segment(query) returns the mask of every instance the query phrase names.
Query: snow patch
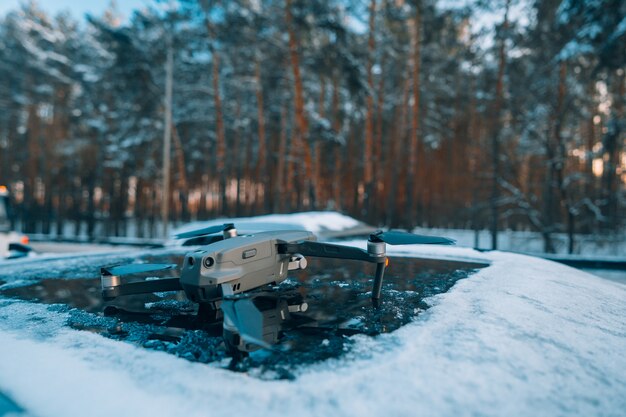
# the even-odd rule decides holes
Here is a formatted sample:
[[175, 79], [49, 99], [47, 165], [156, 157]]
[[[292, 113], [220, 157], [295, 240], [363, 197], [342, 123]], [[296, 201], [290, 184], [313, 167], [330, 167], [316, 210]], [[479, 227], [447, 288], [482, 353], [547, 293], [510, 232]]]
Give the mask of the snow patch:
[[559, 264], [531, 257], [497, 252], [483, 253], [464, 248], [414, 246], [397, 250], [410, 256], [442, 256], [486, 261], [492, 263], [471, 278], [459, 281], [449, 292], [428, 299], [432, 307], [409, 324], [392, 333], [377, 337], [355, 336], [353, 347], [343, 358], [329, 360], [307, 368], [293, 381], [267, 381], [221, 369], [219, 364], [192, 363], [180, 358], [65, 327], [66, 313], [60, 313], [52, 307], [11, 300], [0, 300], [0, 389], [28, 411], [39, 416], [84, 416], [86, 411], [95, 416], [239, 415], [271, 416], [286, 410], [299, 416], [383, 415], [408, 416], [424, 414], [444, 416], [482, 415], [585, 416], [591, 415], [620, 416], [626, 408], [626, 320], [626, 287], [590, 275]]
[[[327, 231], [339, 231], [348, 229], [362, 225], [359, 221], [351, 217], [335, 212], [329, 211], [327, 212], [322, 211], [318, 212], [306, 212], [290, 214], [275, 214], [251, 217], [247, 217], [232, 219], [236, 222], [235, 226], [243, 230], [247, 227], [253, 226], [257, 226], [258, 230], [277, 230], [281, 227], [285, 229], [307, 230], [316, 233]], [[231, 221], [229, 218], [220, 218], [215, 220], [189, 223], [175, 230], [172, 235], [220, 224]]]

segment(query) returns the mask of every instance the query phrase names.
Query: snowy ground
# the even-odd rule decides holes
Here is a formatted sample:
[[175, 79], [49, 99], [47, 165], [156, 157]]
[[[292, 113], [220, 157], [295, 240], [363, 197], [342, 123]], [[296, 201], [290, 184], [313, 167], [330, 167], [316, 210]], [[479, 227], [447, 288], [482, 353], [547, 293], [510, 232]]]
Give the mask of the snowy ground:
[[337, 212], [329, 211], [322, 211], [318, 212], [308, 212], [288, 214], [276, 214], [251, 217], [244, 217], [231, 219], [227, 218], [216, 219], [208, 221], [203, 221], [191, 222], [173, 230], [170, 235], [175, 235], [181, 233], [200, 229], [229, 222], [234, 222], [237, 229], [246, 233], [254, 232], [262, 230], [308, 230], [322, 237], [333, 237], [338, 233], [344, 234], [352, 231], [368, 233], [374, 229], [355, 219]]
[[51, 242], [31, 242], [30, 245], [36, 253], [70, 253], [72, 254], [90, 252], [106, 252], [125, 251], [132, 250], [132, 247], [116, 245], [81, 243]]
[[376, 337], [354, 336], [355, 342], [347, 355], [304, 368], [294, 381], [268, 381], [223, 369], [223, 364], [202, 364], [105, 338], [90, 332], [72, 330], [65, 325], [68, 313], [50, 306], [0, 298], [0, 392], [20, 407], [37, 416], [92, 416], [250, 415], [261, 416], [288, 413], [300, 416], [339, 415], [434, 415], [623, 416], [626, 405], [626, 287], [562, 265], [525, 256], [495, 252], [483, 253], [464, 248], [416, 246], [389, 252], [401, 255], [492, 262], [491, 266], [456, 284], [449, 292], [429, 299], [433, 306], [413, 322], [396, 331]]
[[[617, 233], [613, 236], [597, 235], [589, 235], [575, 234], [574, 255], [593, 256], [602, 256], [626, 258], [626, 235]], [[538, 232], [505, 230], [498, 233], [498, 249], [511, 252], [522, 253], [542, 254], [544, 250], [544, 240]], [[446, 236], [456, 240], [459, 246], [487, 249], [491, 249], [491, 235], [489, 230], [448, 229], [424, 228], [417, 228], [412, 231], [419, 234], [428, 234]], [[554, 233], [552, 237], [556, 252], [560, 254], [567, 254], [568, 248], [568, 236], [563, 233]]]
[[626, 271], [622, 270], [606, 269], [587, 269], [583, 269], [583, 270], [594, 275], [619, 283], [626, 285]]

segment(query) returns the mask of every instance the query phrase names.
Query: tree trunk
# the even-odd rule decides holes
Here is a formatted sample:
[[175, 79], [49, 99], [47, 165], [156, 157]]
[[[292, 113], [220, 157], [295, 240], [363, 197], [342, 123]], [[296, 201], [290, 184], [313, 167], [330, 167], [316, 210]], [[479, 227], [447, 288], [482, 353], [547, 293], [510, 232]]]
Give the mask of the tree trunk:
[[[316, 186], [314, 190], [315, 194], [314, 199], [315, 205], [311, 208], [317, 209], [322, 200], [321, 195], [321, 190], [323, 189], [322, 172], [322, 144], [320, 138], [315, 138], [313, 148], [314, 148], [313, 157], [313, 175]], [[326, 85], [325, 78], [322, 74], [320, 78], [320, 92], [318, 112], [320, 119], [325, 119]]]
[[[373, 174], [373, 202], [370, 206], [369, 218], [372, 219], [373, 224], [379, 225], [381, 221], [381, 214], [384, 210], [384, 202], [388, 199], [385, 194], [384, 179], [384, 173], [383, 168], [387, 165], [384, 157], [389, 155], [384, 155], [383, 152], [386, 142], [383, 136], [384, 110], [385, 74], [380, 73], [380, 76], [378, 88], [377, 119], [375, 127], [374, 154], [375, 168]], [[383, 55], [383, 62], [385, 60]]]
[[294, 87], [296, 128], [291, 145], [290, 153], [292, 160], [301, 162], [294, 172], [296, 176], [296, 191], [300, 196], [298, 205], [302, 205], [302, 198], [304, 193], [308, 192], [310, 201], [308, 206], [316, 206], [315, 197], [317, 185], [312, 175], [312, 166], [310, 146], [307, 139], [308, 129], [308, 124], [305, 113], [304, 104], [302, 78], [301, 80], [300, 66], [299, 47], [293, 25], [292, 8], [292, 0], [286, 0], [285, 14], [289, 40], [289, 48], [290, 58], [294, 80]]
[[260, 66], [258, 58], [255, 64], [256, 96], [257, 100], [257, 114], [258, 124], [257, 128], [258, 140], [258, 155], [254, 181], [256, 192], [257, 207], [262, 207], [264, 212], [268, 212], [270, 203], [268, 182], [269, 180], [266, 150], [267, 149], [266, 136], [263, 90]]
[[95, 236], [95, 180], [91, 174], [87, 181], [88, 192], [87, 213], [87, 235], [90, 240], [94, 240]]
[[219, 66], [220, 60], [219, 55], [213, 47], [213, 81], [214, 101], [216, 120], [216, 170], [219, 180], [220, 206], [220, 214], [228, 214], [226, 187], [225, 149], [225, 136], [221, 96], [219, 86]]
[[[557, 208], [557, 214], [560, 214], [561, 205], [563, 204], [568, 226], [573, 223], [572, 216], [573, 214], [565, 182], [564, 174], [567, 157], [566, 149], [562, 133], [563, 120], [565, 116], [564, 104], [566, 95], [566, 80], [567, 70], [566, 61], [561, 61], [559, 68], [559, 78], [557, 93], [557, 101], [555, 109], [554, 130], [554, 136], [556, 151], [555, 169], [557, 190], [557, 195], [560, 201], [556, 202]], [[571, 241], [569, 246], [573, 248], [573, 241]], [[573, 240], [573, 232], [569, 237]]]
[[375, 36], [376, 0], [371, 0], [369, 8], [369, 26], [368, 49], [367, 74], [368, 90], [366, 101], [366, 112], [365, 129], [363, 153], [363, 176], [364, 198], [361, 216], [365, 215], [364, 211], [368, 209], [370, 205], [370, 198], [373, 191], [372, 177], [373, 165], [377, 162], [372, 160], [373, 135], [374, 133], [373, 125], [374, 111], [374, 83], [372, 69], [375, 58]]
[[490, 202], [491, 210], [491, 230], [492, 250], [498, 249], [499, 198], [499, 192], [500, 168], [499, 164], [500, 154], [500, 145], [501, 113], [503, 101], [504, 77], [506, 62], [506, 33], [510, 24], [508, 19], [510, 6], [510, 0], [506, 0], [505, 11], [502, 27], [502, 34], [499, 43], [499, 60], [494, 103], [492, 115], [493, 119], [493, 125], [491, 134], [492, 144], [492, 167], [493, 173], [491, 198]]
[[285, 207], [285, 201], [291, 195], [284, 195], [291, 192], [290, 188], [285, 189], [285, 159], [287, 144], [287, 116], [284, 104], [281, 110], [281, 124], [278, 150], [277, 154], [276, 173], [276, 188], [274, 196], [274, 207], [281, 211], [283, 211]]
[[[343, 146], [337, 143], [333, 145], [333, 158], [334, 162], [333, 169], [333, 176], [334, 180], [332, 183], [333, 202], [334, 200], [335, 210], [340, 210], [343, 206], [341, 199], [341, 194], [342, 188], [340, 179], [342, 171], [342, 162]], [[333, 129], [338, 136], [340, 134], [342, 121], [339, 109], [340, 103], [339, 80], [339, 76], [337, 72], [335, 72], [333, 78], [333, 94], [332, 101]]]
[[215, 45], [216, 41], [216, 37], [214, 29], [209, 18], [208, 11], [205, 17], [205, 24], [211, 41], [210, 49], [212, 57], [212, 83], [215, 112], [215, 130], [216, 136], [215, 167], [215, 173], [218, 178], [219, 184], [219, 188], [220, 206], [217, 212], [224, 215], [228, 214], [226, 186], [226, 175], [227, 175], [225, 163], [226, 153], [225, 146], [225, 133], [220, 85], [220, 56]]
[[[406, 195], [407, 186], [406, 174], [407, 167], [405, 163], [407, 160], [406, 152], [402, 152], [402, 144], [405, 143], [406, 137], [408, 111], [410, 90], [410, 74], [407, 73], [404, 82], [402, 101], [397, 111], [398, 115], [396, 121], [392, 138], [393, 141], [390, 147], [390, 157], [388, 158], [389, 164], [386, 171], [388, 174], [386, 183], [390, 188], [389, 198], [387, 202], [387, 206], [388, 214], [386, 223], [392, 227], [398, 227], [406, 220], [406, 216], [399, 214], [398, 209], [404, 202], [403, 195]], [[408, 67], [405, 71], [409, 71]]]
[[188, 184], [186, 172], [185, 158], [182, 143], [175, 124], [173, 122], [172, 127], [172, 136], [174, 145], [176, 162], [177, 167], [176, 190], [179, 197], [179, 201], [181, 205], [180, 216], [177, 220], [188, 221], [188, 209], [187, 205], [188, 199]]
[[420, 2], [416, 2], [415, 11], [412, 45], [413, 52], [412, 57], [412, 93], [413, 97], [411, 127], [410, 140], [408, 154], [407, 179], [406, 196], [407, 194], [406, 215], [405, 222], [407, 226], [412, 227], [416, 224], [416, 218], [418, 178], [419, 166], [418, 153], [420, 137], [420, 76], [421, 54], [421, 29]]
[[608, 230], [615, 231], [619, 229], [618, 201], [619, 197], [619, 178], [618, 169], [620, 162], [620, 156], [624, 147], [623, 131], [624, 121], [624, 98], [626, 95], [626, 75], [623, 70], [621, 74], [613, 74], [612, 84], [615, 89], [613, 95], [613, 102], [606, 132], [603, 136], [602, 140], [604, 155], [603, 185], [605, 205], [605, 215], [607, 218], [607, 225]]

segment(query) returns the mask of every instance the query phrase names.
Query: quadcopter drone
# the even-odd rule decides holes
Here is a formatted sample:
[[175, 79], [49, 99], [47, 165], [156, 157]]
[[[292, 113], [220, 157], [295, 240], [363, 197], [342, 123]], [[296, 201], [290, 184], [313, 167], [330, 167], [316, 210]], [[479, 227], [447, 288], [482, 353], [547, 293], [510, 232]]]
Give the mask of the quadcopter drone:
[[214, 238], [218, 240], [187, 253], [184, 257], [179, 278], [166, 278], [126, 283], [122, 282], [122, 276], [175, 269], [177, 264], [131, 264], [101, 268], [102, 297], [107, 301], [126, 295], [184, 290], [187, 299], [199, 304], [198, 316], [209, 322], [223, 322], [223, 338], [228, 349], [232, 352], [249, 352], [262, 348], [270, 348], [279, 341], [281, 331], [289, 325], [301, 321], [308, 305], [298, 292], [284, 293], [272, 291], [273, 287], [287, 279], [289, 271], [304, 270], [307, 266], [307, 256], [362, 261], [377, 264], [371, 295], [374, 306], [379, 306], [384, 273], [387, 264], [386, 245], [427, 244], [455, 244], [452, 239], [419, 235], [398, 231], [377, 231], [369, 236], [366, 250], [353, 247], [316, 241], [316, 237], [312, 232], [291, 230], [281, 231], [269, 231], [245, 235], [238, 235], [234, 225], [228, 224], [213, 226], [176, 235], [178, 239], [198, 238], [223, 232]]

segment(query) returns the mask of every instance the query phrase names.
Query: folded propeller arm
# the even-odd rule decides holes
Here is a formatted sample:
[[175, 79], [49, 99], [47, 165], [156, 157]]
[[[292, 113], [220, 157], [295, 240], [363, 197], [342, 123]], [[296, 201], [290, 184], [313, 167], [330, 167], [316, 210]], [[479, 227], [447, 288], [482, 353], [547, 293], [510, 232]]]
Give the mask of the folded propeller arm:
[[371, 256], [368, 252], [358, 248], [347, 246], [333, 244], [313, 241], [303, 241], [294, 243], [279, 243], [277, 246], [279, 254], [299, 254], [307, 256], [355, 260], [371, 262], [379, 262], [378, 258]]
[[367, 243], [367, 251], [355, 247], [312, 241], [304, 241], [293, 243], [278, 243], [278, 253], [285, 254], [299, 254], [307, 256], [364, 261], [376, 264], [376, 272], [372, 289], [372, 299], [376, 305], [380, 298], [385, 268], [387, 266], [386, 245], [428, 244], [447, 245], [455, 244], [454, 240], [442, 237], [418, 235], [406, 232], [393, 230], [384, 232], [379, 230], [369, 236]]
[[376, 263], [376, 272], [372, 290], [372, 299], [376, 305], [380, 297], [385, 268], [387, 263], [385, 244], [382, 240], [375, 241], [370, 237], [367, 251], [353, 247], [313, 241], [304, 241], [293, 243], [281, 243], [277, 245], [278, 253], [283, 254], [299, 254], [307, 256], [364, 261], [372, 263]]
[[171, 278], [159, 279], [128, 283], [121, 283], [121, 276], [143, 273], [168, 270], [176, 268], [176, 264], [130, 264], [105, 268], [101, 268], [101, 277], [102, 295], [105, 300], [109, 301], [117, 297], [129, 295], [182, 290], [179, 278]]

